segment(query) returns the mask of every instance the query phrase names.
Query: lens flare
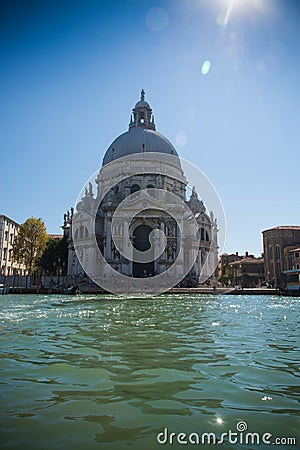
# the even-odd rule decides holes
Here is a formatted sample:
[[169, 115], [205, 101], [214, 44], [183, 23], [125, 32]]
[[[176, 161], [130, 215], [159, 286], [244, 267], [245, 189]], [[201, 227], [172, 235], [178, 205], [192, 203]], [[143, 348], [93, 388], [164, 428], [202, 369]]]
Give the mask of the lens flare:
[[211, 66], [211, 62], [208, 60], [207, 60], [202, 64], [201, 71], [203, 75], [207, 75], [209, 73]]
[[167, 27], [169, 22], [169, 18], [165, 8], [153, 7], [147, 12], [145, 22], [150, 31], [154, 32], [158, 32], [161, 31]]
[[219, 12], [216, 18], [216, 21], [219, 26], [226, 28], [233, 14], [237, 13], [236, 12], [248, 15], [249, 14], [257, 13], [267, 15], [265, 14], [270, 14], [274, 12], [272, 6], [272, 10], [270, 3], [265, 0], [223, 0], [223, 3], [222, 3], [224, 10]]

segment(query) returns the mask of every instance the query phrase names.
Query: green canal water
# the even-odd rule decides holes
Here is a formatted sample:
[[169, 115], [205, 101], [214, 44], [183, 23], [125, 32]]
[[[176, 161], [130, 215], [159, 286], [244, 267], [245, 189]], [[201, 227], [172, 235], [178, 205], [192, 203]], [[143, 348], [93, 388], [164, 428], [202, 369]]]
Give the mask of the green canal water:
[[[150, 299], [122, 300], [107, 296], [21, 296], [1, 295], [1, 432], [0, 449], [45, 450], [56, 449], [77, 450], [104, 449], [214, 448], [227, 449], [300, 448], [299, 393], [299, 312], [300, 298], [284, 298], [268, 296], [205, 296], [201, 295], [163, 296]], [[266, 438], [271, 444], [253, 441], [244, 442], [247, 433], [271, 434]], [[213, 441], [201, 443], [204, 432], [213, 434], [224, 443], [213, 445]], [[275, 438], [296, 438], [296, 445], [283, 440], [281, 445], [271, 446]], [[220, 436], [230, 430], [237, 433], [238, 443], [231, 442], [236, 437]], [[245, 431], [237, 427], [248, 427]]]

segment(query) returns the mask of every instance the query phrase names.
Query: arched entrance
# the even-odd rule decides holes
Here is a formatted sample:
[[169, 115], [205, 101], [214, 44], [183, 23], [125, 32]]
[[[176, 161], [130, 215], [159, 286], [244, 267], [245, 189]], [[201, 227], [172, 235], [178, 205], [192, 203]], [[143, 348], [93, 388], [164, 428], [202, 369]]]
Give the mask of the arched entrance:
[[[133, 232], [134, 239], [133, 244], [134, 248], [140, 251], [146, 251], [150, 249], [149, 235], [152, 230], [151, 226], [145, 225], [139, 225]], [[146, 263], [133, 262], [133, 276], [138, 278], [143, 277], [148, 277], [154, 275], [154, 261]]]

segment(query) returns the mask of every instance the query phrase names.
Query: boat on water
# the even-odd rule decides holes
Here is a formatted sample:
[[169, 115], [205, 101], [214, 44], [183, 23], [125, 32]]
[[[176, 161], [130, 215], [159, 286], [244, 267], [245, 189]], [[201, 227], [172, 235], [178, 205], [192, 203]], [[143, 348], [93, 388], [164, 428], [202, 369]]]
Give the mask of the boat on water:
[[65, 293], [69, 295], [74, 295], [79, 294], [81, 293], [79, 289], [78, 285], [74, 285], [66, 289]]
[[291, 270], [287, 270], [282, 272], [281, 283], [280, 289], [283, 295], [294, 296], [300, 296], [300, 269], [293, 269]]

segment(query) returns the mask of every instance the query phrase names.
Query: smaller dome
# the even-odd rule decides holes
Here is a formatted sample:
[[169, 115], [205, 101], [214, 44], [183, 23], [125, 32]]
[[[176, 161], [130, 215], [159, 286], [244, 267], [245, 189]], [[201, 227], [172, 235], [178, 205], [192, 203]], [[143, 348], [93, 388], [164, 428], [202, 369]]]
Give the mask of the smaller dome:
[[145, 100], [140, 100], [140, 101], [136, 103], [135, 108], [147, 108], [151, 109], [151, 108], [148, 102], [144, 101]]

